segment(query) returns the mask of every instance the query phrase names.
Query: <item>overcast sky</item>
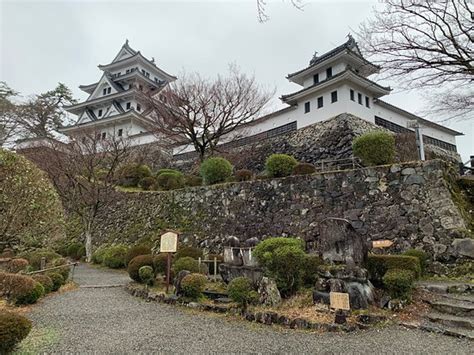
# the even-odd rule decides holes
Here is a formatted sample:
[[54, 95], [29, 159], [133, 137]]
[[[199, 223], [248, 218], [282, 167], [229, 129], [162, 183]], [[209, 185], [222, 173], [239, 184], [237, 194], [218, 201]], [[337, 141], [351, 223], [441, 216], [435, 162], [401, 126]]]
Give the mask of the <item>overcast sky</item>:
[[[299, 11], [291, 6], [289, 1], [268, 1], [267, 10], [270, 20], [264, 24], [258, 23], [255, 0], [242, 1], [134, 1], [44, 1], [0, 0], [0, 78], [25, 96], [46, 91], [55, 87], [58, 82], [66, 83], [78, 99], [84, 99], [87, 95], [78, 89], [79, 85], [92, 83], [98, 80], [101, 74], [96, 65], [110, 63], [127, 38], [132, 48], [139, 50], [148, 58], [154, 57], [157, 65], [169, 73], [177, 75], [184, 70], [210, 76], [227, 71], [228, 63], [235, 63], [244, 71], [254, 75], [261, 84], [276, 91], [273, 107], [281, 105], [276, 97], [298, 90], [297, 86], [288, 82], [285, 78], [286, 74], [305, 67], [316, 50], [321, 54], [346, 41], [347, 34], [369, 16], [376, 1], [306, 1], [304, 11]], [[418, 92], [397, 92], [396, 83], [383, 82], [396, 90], [383, 99], [417, 114], [426, 105]], [[468, 121], [452, 122], [444, 125], [463, 132], [465, 136], [457, 138], [458, 148], [465, 162], [474, 151], [474, 118]]]

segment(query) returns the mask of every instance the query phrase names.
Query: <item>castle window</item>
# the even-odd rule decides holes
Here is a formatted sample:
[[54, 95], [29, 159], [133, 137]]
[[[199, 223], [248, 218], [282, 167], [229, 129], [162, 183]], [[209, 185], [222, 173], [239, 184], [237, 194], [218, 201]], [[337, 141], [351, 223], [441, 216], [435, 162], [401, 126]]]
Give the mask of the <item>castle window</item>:
[[123, 133], [123, 129], [119, 129], [118, 132], [118, 136], [121, 137]]
[[360, 93], [358, 93], [358, 103], [362, 105], [363, 104], [362, 101], [362, 94]]
[[104, 88], [103, 91], [103, 95], [106, 95], [107, 93], [107, 88]]
[[319, 74], [314, 74], [313, 77], [313, 84], [315, 84], [319, 83]]
[[102, 135], [102, 140], [105, 140], [106, 138], [106, 132], [103, 132]]
[[132, 103], [128, 102], [126, 104], [126, 109], [130, 109], [131, 108], [131, 104]]
[[326, 69], [326, 76], [327, 78], [331, 78], [333, 74], [332, 73], [332, 67], [330, 67]]
[[310, 112], [310, 102], [306, 102], [304, 106], [304, 113], [306, 113]]
[[137, 111], [141, 111], [141, 108], [140, 104], [137, 103], [137, 104], [136, 108], [137, 106]]
[[355, 94], [354, 90], [350, 89], [350, 100], [355, 101]]
[[323, 106], [323, 97], [319, 97], [317, 100], [317, 106], [318, 108], [322, 108]]
[[331, 103], [334, 103], [338, 101], [337, 91], [333, 91], [332, 93], [331, 91]]
[[99, 117], [101, 117], [103, 112], [102, 109], [99, 109], [98, 114]]
[[107, 93], [110, 94], [111, 92], [111, 88], [109, 88], [111, 87], [107, 88]]
[[369, 97], [366, 96], [365, 99], [365, 104], [367, 108], [370, 108], [370, 101]]

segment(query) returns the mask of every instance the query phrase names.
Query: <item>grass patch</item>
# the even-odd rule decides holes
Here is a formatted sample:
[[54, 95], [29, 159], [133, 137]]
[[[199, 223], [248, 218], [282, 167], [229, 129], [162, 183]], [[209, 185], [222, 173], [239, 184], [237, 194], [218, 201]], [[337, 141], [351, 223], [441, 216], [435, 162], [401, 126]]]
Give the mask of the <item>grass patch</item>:
[[22, 341], [17, 349], [13, 354], [33, 354], [42, 353], [46, 347], [49, 347], [55, 344], [59, 341], [59, 337], [58, 333], [55, 329], [51, 328], [43, 328], [33, 327], [30, 333], [27, 338]]

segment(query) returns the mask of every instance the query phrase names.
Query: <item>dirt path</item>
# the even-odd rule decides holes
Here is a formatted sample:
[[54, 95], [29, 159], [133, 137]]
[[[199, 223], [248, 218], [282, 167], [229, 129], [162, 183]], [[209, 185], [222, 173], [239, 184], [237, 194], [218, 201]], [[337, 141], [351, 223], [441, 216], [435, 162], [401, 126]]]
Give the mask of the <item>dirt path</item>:
[[[149, 303], [129, 295], [121, 287], [103, 288], [92, 288], [88, 287], [50, 296], [35, 306], [29, 316], [35, 324], [35, 329], [25, 342], [20, 350], [24, 352], [57, 352], [82, 353], [87, 352], [108, 353], [162, 352], [175, 353], [245, 352], [310, 353], [445, 353], [468, 354], [473, 342], [435, 334], [395, 327], [344, 334], [330, 333], [321, 335], [313, 333], [262, 326], [252, 323], [232, 320], [210, 314], [196, 314], [184, 309], [156, 303]], [[82, 264], [76, 269], [75, 280], [81, 286], [121, 284], [128, 282], [128, 276], [118, 272], [96, 269]]]

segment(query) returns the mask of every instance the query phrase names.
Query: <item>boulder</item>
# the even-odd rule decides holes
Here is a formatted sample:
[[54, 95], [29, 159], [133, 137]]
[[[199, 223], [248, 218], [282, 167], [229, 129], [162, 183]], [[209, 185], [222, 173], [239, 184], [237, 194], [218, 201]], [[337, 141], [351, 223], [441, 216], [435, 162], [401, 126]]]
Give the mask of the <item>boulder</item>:
[[458, 255], [474, 259], [474, 239], [469, 238], [465, 238], [463, 239], [455, 239], [452, 243], [452, 245], [454, 249]]
[[281, 296], [276, 284], [276, 283], [273, 279], [266, 277], [262, 277], [259, 283], [258, 290], [260, 296], [259, 300], [261, 304], [268, 306], [275, 306], [281, 303]]
[[328, 292], [324, 292], [313, 290], [313, 303], [318, 304], [324, 304], [329, 305], [330, 303], [330, 297]]
[[227, 283], [238, 277], [246, 277], [250, 279], [255, 287], [257, 287], [259, 283], [263, 276], [263, 270], [259, 267], [238, 266], [225, 263], [221, 263], [223, 264], [219, 264], [219, 272], [224, 282]]

